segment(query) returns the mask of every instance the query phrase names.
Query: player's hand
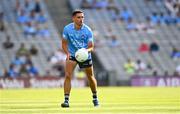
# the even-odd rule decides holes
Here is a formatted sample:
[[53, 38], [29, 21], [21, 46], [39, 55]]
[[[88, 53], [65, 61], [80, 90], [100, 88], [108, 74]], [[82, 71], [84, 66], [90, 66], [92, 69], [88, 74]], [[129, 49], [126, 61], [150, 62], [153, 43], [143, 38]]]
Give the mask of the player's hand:
[[92, 47], [85, 50], [89, 51], [87, 52], [92, 52], [93, 48]]

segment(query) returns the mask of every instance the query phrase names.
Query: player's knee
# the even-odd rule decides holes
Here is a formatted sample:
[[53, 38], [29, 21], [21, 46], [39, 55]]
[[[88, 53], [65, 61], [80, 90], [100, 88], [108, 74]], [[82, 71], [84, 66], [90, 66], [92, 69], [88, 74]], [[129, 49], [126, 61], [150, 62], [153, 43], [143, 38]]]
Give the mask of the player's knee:
[[86, 72], [86, 75], [89, 77], [94, 77], [94, 74], [91, 72]]
[[94, 75], [87, 75], [87, 76], [90, 81], [93, 80], [94, 80]]
[[65, 75], [66, 80], [67, 79], [71, 79], [71, 74], [66, 72]]
[[92, 74], [87, 74], [87, 77], [92, 78], [95, 76]]

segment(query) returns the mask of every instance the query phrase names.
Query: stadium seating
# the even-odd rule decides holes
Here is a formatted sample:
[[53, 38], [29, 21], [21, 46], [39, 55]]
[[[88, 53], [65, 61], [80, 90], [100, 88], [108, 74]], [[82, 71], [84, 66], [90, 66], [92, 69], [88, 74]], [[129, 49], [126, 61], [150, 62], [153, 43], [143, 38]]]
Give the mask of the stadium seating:
[[[99, 33], [98, 39], [102, 40], [106, 40], [105, 34], [107, 33], [107, 27], [111, 27], [113, 31], [116, 35], [120, 43], [120, 46], [112, 48], [112, 47], [105, 46], [95, 49], [96, 53], [104, 67], [109, 71], [116, 71], [117, 75], [115, 79], [124, 80], [128, 80], [129, 78], [128, 74], [124, 71], [123, 64], [127, 61], [127, 57], [135, 61], [139, 59], [146, 63], [151, 63], [153, 70], [150, 70], [137, 73], [144, 76], [148, 75], [152, 75], [154, 70], [158, 70], [158, 75], [163, 75], [166, 70], [171, 75], [172, 75], [178, 63], [180, 63], [180, 60], [174, 60], [170, 58], [170, 54], [172, 50], [172, 45], [176, 47], [180, 45], [180, 40], [178, 26], [174, 25], [165, 25], [155, 26], [155, 33], [151, 33], [136, 31], [130, 31], [130, 32], [126, 30], [126, 23], [117, 21], [112, 21], [110, 13], [107, 9], [99, 9], [93, 8], [91, 9], [83, 9], [86, 15], [86, 22], [91, 26], [96, 29]], [[146, 17], [151, 15], [154, 12], [167, 14], [167, 10], [164, 6], [164, 1], [159, 1], [155, 2], [153, 1], [145, 2], [145, 0], [114, 0], [119, 9], [121, 10], [125, 4], [133, 13], [133, 19], [135, 23], [145, 22]], [[146, 42], [149, 44], [156, 40], [160, 47], [160, 50], [156, 53], [151, 54], [149, 53], [138, 53], [138, 47], [142, 42]], [[74, 2], [70, 0], [73, 10], [81, 7], [81, 0]]]
[[[115, 47], [111, 47], [106, 44], [102, 46], [95, 49], [95, 53], [103, 66], [107, 71], [112, 71], [117, 74], [113, 77], [118, 80], [128, 80], [132, 74], [128, 74], [124, 69], [124, 65], [128, 58], [134, 61], [138, 59], [142, 60], [145, 63], [150, 63], [153, 69], [139, 72], [135, 72], [134, 75], [137, 74], [144, 76], [153, 74], [156, 69], [159, 75], [163, 75], [165, 71], [168, 71], [171, 76], [180, 61], [180, 59], [173, 60], [170, 56], [172, 50], [172, 46], [178, 47], [180, 44], [179, 30], [179, 26], [173, 24], [167, 25], [158, 25], [154, 26], [153, 31], [148, 32], [142, 31], [137, 31], [133, 30], [128, 32], [126, 29], [127, 24], [124, 22], [116, 21], [112, 20], [112, 16], [110, 11], [106, 9], [83, 9], [85, 13], [85, 22], [93, 28], [99, 33], [97, 38], [94, 38], [105, 42], [109, 40], [106, 36], [108, 36], [108, 28], [111, 27], [113, 34], [115, 34], [119, 43], [121, 43]], [[42, 38], [38, 36], [30, 38], [26, 38], [23, 34], [23, 27], [16, 23], [16, 17], [14, 12], [15, 4], [15, 0], [0, 0], [0, 10], [4, 11], [5, 17], [5, 25], [7, 28], [7, 32], [0, 32], [0, 36], [1, 38], [0, 43], [4, 42], [7, 35], [9, 35], [15, 44], [14, 48], [10, 50], [5, 50], [2, 48], [0, 48], [0, 65], [1, 73], [5, 68], [7, 69], [11, 61], [15, 56], [15, 52], [23, 41], [28, 48], [33, 44], [38, 48], [39, 52], [38, 56], [33, 58], [33, 63], [37, 66], [40, 71], [40, 75], [45, 75], [47, 70], [51, 69], [51, 65], [47, 61], [48, 56], [57, 50], [60, 46], [60, 37], [55, 26], [54, 27], [53, 21], [49, 15], [48, 10], [44, 1], [45, 0], [41, 0], [42, 9], [43, 9], [48, 18], [47, 25], [50, 32], [50, 38]], [[113, 0], [121, 12], [125, 5], [133, 14], [132, 18], [134, 23], [146, 22], [146, 17], [151, 15], [154, 12], [167, 14], [167, 10], [163, 1], [154, 2], [154, 1], [145, 2], [145, 0]], [[148, 53], [139, 53], [138, 49], [141, 43], [145, 42], [149, 44], [154, 41], [155, 41], [159, 44], [160, 50], [152, 54]], [[76, 2], [73, 0], [68, 0], [71, 5], [72, 9], [79, 9], [82, 0], [76, 0]], [[22, 2], [25, 0], [19, 0]]]
[[[37, 56], [36, 57], [32, 57], [33, 62], [38, 69], [39, 69], [40, 73], [41, 76], [45, 75], [47, 70], [51, 69], [51, 65], [48, 63], [47, 58], [53, 53], [60, 47], [60, 37], [53, 23], [51, 18], [48, 13], [48, 9], [47, 9], [46, 5], [43, 0], [40, 1], [42, 9], [45, 13], [46, 17], [47, 15], [48, 21], [46, 22], [46, 26], [48, 26], [48, 30], [50, 31], [50, 36], [47, 38], [43, 38], [39, 36], [28, 38], [25, 37], [23, 33], [23, 27], [19, 25], [16, 21], [16, 17], [14, 9], [15, 9], [15, 4], [16, 0], [1, 0], [0, 3], [0, 8], [4, 13], [5, 15], [4, 20], [7, 31], [5, 32], [0, 32], [1, 39], [0, 41], [1, 45], [5, 40], [6, 36], [8, 35], [10, 36], [12, 41], [15, 43], [15, 47], [13, 49], [7, 50], [0, 48], [1, 53], [0, 56], [0, 67], [2, 71], [6, 68], [7, 70], [9, 67], [10, 63], [15, 56], [15, 53], [19, 47], [21, 42], [25, 43], [26, 47], [29, 48], [33, 44], [38, 48], [39, 52]], [[25, 2], [23, 1], [25, 0], [20, 0], [21, 3]], [[45, 27], [45, 25], [42, 25], [42, 27]], [[35, 1], [30, 0], [33, 2]]]

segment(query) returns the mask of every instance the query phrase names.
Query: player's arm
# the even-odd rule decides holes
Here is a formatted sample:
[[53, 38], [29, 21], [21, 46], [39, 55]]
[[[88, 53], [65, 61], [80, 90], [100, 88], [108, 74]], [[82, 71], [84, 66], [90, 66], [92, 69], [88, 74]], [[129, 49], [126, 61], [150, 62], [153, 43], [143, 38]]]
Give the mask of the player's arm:
[[68, 48], [68, 43], [66, 39], [62, 38], [62, 48], [65, 53], [66, 53], [67, 57], [68, 60], [70, 55], [70, 53], [69, 55]]
[[65, 27], [63, 31], [62, 38], [62, 48], [65, 53], [67, 57], [66, 59], [68, 60], [70, 56], [70, 54], [68, 50], [68, 31], [66, 27]]
[[92, 52], [94, 48], [93, 34], [91, 29], [89, 29], [88, 38], [88, 49], [87, 47], [88, 52]]
[[94, 48], [94, 44], [93, 41], [89, 41], [91, 42], [88, 42], [88, 49], [87, 47], [88, 52], [92, 52]]

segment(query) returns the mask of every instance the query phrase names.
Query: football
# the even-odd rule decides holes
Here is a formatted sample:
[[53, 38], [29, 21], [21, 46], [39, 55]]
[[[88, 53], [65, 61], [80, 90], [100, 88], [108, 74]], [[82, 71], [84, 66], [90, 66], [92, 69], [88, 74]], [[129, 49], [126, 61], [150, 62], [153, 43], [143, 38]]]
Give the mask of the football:
[[75, 57], [78, 62], [83, 62], [87, 60], [88, 58], [88, 53], [87, 49], [83, 48], [79, 49], [78, 49], [75, 54]]

